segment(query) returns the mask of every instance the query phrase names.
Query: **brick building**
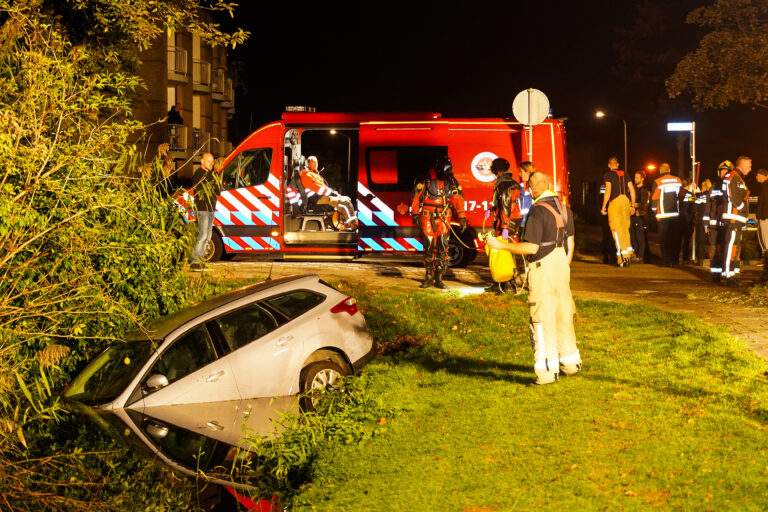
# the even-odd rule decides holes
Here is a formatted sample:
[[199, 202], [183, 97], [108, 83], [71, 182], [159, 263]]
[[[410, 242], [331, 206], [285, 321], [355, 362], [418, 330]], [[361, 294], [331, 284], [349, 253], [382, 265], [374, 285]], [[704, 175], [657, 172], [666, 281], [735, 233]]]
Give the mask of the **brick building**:
[[[232, 151], [232, 144], [228, 138], [228, 120], [234, 115], [234, 98], [232, 80], [228, 78], [226, 49], [222, 47], [213, 47], [202, 42], [199, 37], [186, 31], [168, 30], [167, 37], [161, 38], [148, 50], [142, 53], [140, 72], [147, 88], [135, 104], [135, 116], [141, 121], [150, 126], [144, 139], [140, 141], [140, 149], [150, 156], [156, 154], [159, 144], [169, 143], [169, 154], [181, 180], [190, 180], [194, 167], [199, 161], [202, 153], [209, 151], [216, 156], [226, 156]], [[169, 110], [177, 103], [181, 104], [182, 124], [170, 124], [166, 119]]]

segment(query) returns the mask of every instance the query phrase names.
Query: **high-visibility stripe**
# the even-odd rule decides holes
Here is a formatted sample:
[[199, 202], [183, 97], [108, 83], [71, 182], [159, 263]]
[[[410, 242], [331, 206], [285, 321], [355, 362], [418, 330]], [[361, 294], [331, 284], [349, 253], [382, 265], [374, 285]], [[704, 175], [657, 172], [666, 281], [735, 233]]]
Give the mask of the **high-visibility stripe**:
[[658, 219], [669, 218], [674, 217], [678, 217], [680, 213], [676, 212], [672, 212], [674, 213], [657, 214], [656, 217]]
[[748, 219], [745, 217], [740, 215], [729, 213], [723, 213], [722, 216], [724, 219], [733, 220], [744, 223], [746, 223]]
[[731, 261], [733, 246], [735, 241], [736, 231], [732, 231], [730, 240], [728, 244], [728, 248], [726, 253], [724, 273], [726, 277], [730, 277], [731, 273], [730, 267], [731, 265]]
[[371, 238], [360, 238], [360, 241], [364, 243], [376, 251], [384, 251], [385, 249]]
[[388, 244], [388, 245], [396, 250], [401, 251], [406, 251], [406, 248], [402, 246], [399, 242], [392, 238], [383, 238], [382, 240]]
[[417, 250], [419, 251], [423, 251], [424, 249], [423, 245], [421, 242], [414, 238], [405, 238], [406, 241]]
[[238, 251], [239, 251], [243, 250], [241, 246], [236, 243], [231, 237], [222, 237], [222, 241], [225, 245], [231, 249]]

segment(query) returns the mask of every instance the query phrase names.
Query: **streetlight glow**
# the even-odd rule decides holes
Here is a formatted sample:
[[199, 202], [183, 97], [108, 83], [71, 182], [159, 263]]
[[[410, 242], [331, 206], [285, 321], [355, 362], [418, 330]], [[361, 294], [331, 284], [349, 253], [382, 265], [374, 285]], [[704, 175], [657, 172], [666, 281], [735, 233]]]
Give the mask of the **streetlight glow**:
[[652, 171], [656, 169], [656, 166], [654, 164], [648, 163], [650, 164], [647, 164], [646, 168], [648, 171]]
[[338, 132], [334, 129], [332, 129], [331, 131], [330, 129], [330, 134], [332, 135], [336, 135], [337, 133]]
[[[618, 118], [614, 116], [610, 116], [614, 118], [621, 120], [623, 124], [624, 132], [624, 171], [628, 171], [627, 143], [627, 125], [626, 120], [622, 118]], [[597, 110], [595, 113], [596, 118], [600, 118], [608, 117], [606, 113], [601, 110]]]

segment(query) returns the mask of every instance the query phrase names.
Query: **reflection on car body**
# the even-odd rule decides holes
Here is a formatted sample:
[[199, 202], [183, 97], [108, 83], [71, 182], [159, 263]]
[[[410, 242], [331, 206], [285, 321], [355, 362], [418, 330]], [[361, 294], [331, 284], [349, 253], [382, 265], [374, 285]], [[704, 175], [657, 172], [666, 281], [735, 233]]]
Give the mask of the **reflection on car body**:
[[249, 463], [254, 441], [272, 438], [279, 434], [283, 414], [298, 412], [298, 400], [294, 397], [284, 397], [279, 399], [266, 398], [220, 402], [160, 406], [147, 408], [141, 413], [133, 409], [96, 409], [80, 405], [78, 409], [111, 435], [135, 446], [140, 445], [148, 455], [158, 458], [174, 470], [195, 477], [204, 477], [205, 481], [238, 489], [254, 489], [249, 484], [256, 476]]
[[[207, 300], [151, 323], [146, 332], [134, 334], [124, 342], [114, 343], [92, 361], [73, 381], [65, 393], [66, 398], [104, 409], [130, 408], [137, 411], [160, 406], [294, 395], [335, 381], [337, 377], [353, 373], [373, 357], [373, 342], [354, 299], [339, 292], [319, 279], [316, 274], [283, 278], [245, 287]], [[311, 407], [311, 402], [305, 400], [304, 405]]]

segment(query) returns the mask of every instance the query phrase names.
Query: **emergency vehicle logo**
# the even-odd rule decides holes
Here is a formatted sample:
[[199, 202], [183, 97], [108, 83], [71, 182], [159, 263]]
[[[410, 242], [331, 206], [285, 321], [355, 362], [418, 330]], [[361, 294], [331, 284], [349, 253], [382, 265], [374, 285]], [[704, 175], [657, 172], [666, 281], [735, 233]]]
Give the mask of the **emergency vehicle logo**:
[[400, 203], [397, 207], [397, 210], [400, 215], [406, 215], [408, 212], [410, 207], [404, 203]]
[[481, 152], [474, 157], [471, 164], [471, 171], [473, 175], [478, 181], [486, 183], [495, 180], [495, 176], [491, 171], [491, 165], [493, 160], [497, 158], [496, 154], [489, 152]]

